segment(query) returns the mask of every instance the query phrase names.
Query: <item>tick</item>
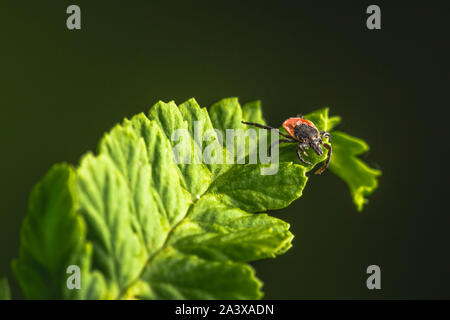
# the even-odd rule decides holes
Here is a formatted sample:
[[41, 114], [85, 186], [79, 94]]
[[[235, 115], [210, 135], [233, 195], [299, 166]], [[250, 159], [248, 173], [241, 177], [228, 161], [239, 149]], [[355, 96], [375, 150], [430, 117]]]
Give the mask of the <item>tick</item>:
[[301, 162], [307, 165], [312, 165], [312, 163], [304, 159], [301, 154], [307, 155], [306, 151], [308, 148], [312, 148], [318, 156], [323, 155], [324, 152], [322, 146], [328, 150], [328, 155], [324, 165], [315, 172], [315, 174], [320, 174], [328, 167], [332, 153], [332, 148], [330, 144], [324, 142], [322, 138], [328, 138], [328, 141], [331, 142], [331, 134], [325, 131], [319, 131], [312, 121], [303, 118], [301, 115], [288, 119], [283, 122], [283, 128], [290, 134], [281, 133], [278, 129], [268, 126], [242, 121], [243, 124], [249, 125], [269, 130], [275, 130], [282, 136], [287, 139], [280, 139], [272, 144], [269, 149], [269, 155], [274, 145], [281, 143], [298, 143], [296, 151], [298, 157]]

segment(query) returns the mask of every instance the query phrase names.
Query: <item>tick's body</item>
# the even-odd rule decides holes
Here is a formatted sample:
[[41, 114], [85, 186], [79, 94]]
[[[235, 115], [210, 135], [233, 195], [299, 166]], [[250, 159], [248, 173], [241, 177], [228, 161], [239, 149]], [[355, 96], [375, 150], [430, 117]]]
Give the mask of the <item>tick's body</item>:
[[281, 135], [288, 139], [282, 139], [271, 145], [270, 150], [275, 144], [282, 143], [298, 143], [297, 150], [297, 155], [300, 161], [305, 164], [310, 165], [312, 164], [304, 159], [303, 160], [302, 154], [306, 155], [308, 154], [304, 151], [310, 147], [319, 155], [323, 155], [322, 145], [328, 150], [328, 156], [324, 165], [314, 173], [320, 174], [328, 167], [332, 153], [331, 145], [324, 143], [322, 139], [326, 136], [330, 142], [331, 138], [329, 133], [324, 131], [320, 132], [314, 124], [314, 123], [301, 117], [290, 118], [283, 122], [283, 127], [289, 134], [289, 136], [278, 131], [278, 129], [254, 123], [243, 122], [244, 124], [251, 125], [269, 130], [276, 130]]
[[[297, 127], [298, 128], [303, 125], [312, 129], [318, 132], [318, 130], [315, 125], [311, 121], [301, 118], [290, 118], [286, 120], [285, 120], [283, 124], [283, 128], [290, 134], [292, 138], [297, 139], [297, 136], [295, 131]], [[297, 130], [298, 133], [298, 129]]]

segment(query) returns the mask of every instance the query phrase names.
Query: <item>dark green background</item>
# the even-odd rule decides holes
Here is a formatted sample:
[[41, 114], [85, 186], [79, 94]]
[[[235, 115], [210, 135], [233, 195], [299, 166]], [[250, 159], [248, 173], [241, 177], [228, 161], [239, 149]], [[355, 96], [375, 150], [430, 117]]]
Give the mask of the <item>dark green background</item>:
[[[438, 131], [449, 101], [437, 96], [446, 89], [440, 58], [446, 57], [438, 45], [448, 37], [443, 7], [438, 4], [416, 6], [409, 2], [390, 4], [378, 2], [382, 10], [382, 31], [368, 31], [365, 26], [367, 1], [331, 1], [318, 3], [293, 1], [186, 2], [120, 1], [0, 1], [0, 83], [1, 129], [0, 275], [7, 275], [12, 283], [14, 297], [22, 297], [11, 272], [10, 261], [18, 255], [19, 229], [27, 208], [27, 199], [33, 186], [54, 163], [64, 161], [76, 164], [85, 151], [94, 150], [101, 135], [122, 119], [146, 110], [158, 100], [182, 102], [193, 96], [204, 107], [224, 97], [237, 96], [243, 102], [262, 99], [265, 116], [271, 125], [278, 126], [285, 118], [326, 106], [344, 119], [340, 129], [362, 138], [370, 144], [372, 150], [364, 158], [372, 166], [383, 170], [380, 186], [363, 213], [356, 212], [345, 184], [330, 172], [311, 179], [302, 197], [286, 209], [272, 214], [290, 222], [295, 236], [292, 249], [278, 258], [254, 263], [258, 275], [264, 282], [265, 297], [279, 299], [330, 298], [450, 298], [448, 214], [438, 202], [447, 192], [447, 184], [442, 171], [446, 164], [442, 154], [449, 147], [438, 147], [436, 143], [446, 137]], [[79, 4], [82, 11], [82, 31], [70, 31], [65, 28], [66, 9], [69, 4]], [[382, 291], [369, 291], [366, 287], [366, 267], [378, 263], [382, 272]]]

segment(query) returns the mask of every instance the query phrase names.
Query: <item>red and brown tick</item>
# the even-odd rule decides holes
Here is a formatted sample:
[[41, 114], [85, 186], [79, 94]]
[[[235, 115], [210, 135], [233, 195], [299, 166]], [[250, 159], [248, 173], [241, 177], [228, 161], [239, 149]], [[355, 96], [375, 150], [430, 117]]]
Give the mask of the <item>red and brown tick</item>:
[[290, 134], [281, 133], [278, 129], [268, 126], [242, 121], [243, 124], [249, 125], [269, 130], [276, 130], [279, 134], [288, 139], [281, 139], [272, 144], [269, 149], [269, 155], [273, 146], [280, 143], [299, 143], [296, 150], [298, 158], [301, 162], [307, 165], [311, 165], [313, 164], [302, 157], [302, 154], [307, 155], [305, 150], [311, 147], [315, 151], [318, 156], [323, 155], [322, 145], [328, 150], [328, 155], [324, 165], [315, 172], [315, 174], [320, 174], [328, 167], [332, 153], [332, 148], [330, 144], [324, 142], [322, 138], [327, 138], [331, 143], [331, 134], [325, 131], [319, 131], [312, 121], [305, 119], [301, 116], [290, 118], [284, 121], [283, 128]]

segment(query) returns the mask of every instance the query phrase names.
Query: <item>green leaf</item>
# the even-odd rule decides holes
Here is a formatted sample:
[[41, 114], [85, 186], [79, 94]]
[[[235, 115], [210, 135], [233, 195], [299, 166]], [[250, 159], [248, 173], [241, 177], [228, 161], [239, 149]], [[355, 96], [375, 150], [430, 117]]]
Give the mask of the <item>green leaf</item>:
[[264, 214], [251, 214], [236, 208], [231, 208], [217, 201], [216, 195], [205, 195], [195, 205], [188, 219], [178, 226], [178, 232], [174, 233], [169, 243], [178, 250], [187, 254], [194, 254], [204, 259], [213, 260], [231, 260], [241, 262], [246, 262], [264, 258], [273, 257], [284, 252], [290, 247], [293, 236], [289, 231], [289, 224], [283, 221]]
[[[13, 264], [14, 271], [27, 298], [54, 299], [255, 299], [262, 297], [261, 282], [247, 263], [259, 259], [276, 257], [290, 249], [293, 236], [287, 223], [262, 212], [286, 207], [301, 195], [308, 179], [305, 173], [326, 158], [310, 154], [314, 166], [306, 167], [299, 164], [291, 145], [280, 149], [280, 164], [248, 163], [252, 149], [258, 146], [261, 132], [254, 134], [242, 121], [265, 123], [259, 102], [252, 102], [241, 107], [236, 97], [222, 100], [210, 107], [209, 112], [192, 99], [178, 106], [173, 102], [160, 102], [151, 108], [147, 116], [141, 113], [116, 126], [100, 140], [97, 155], [87, 152], [76, 169], [64, 164], [55, 166], [33, 190], [30, 200], [30, 208], [21, 232], [20, 256]], [[328, 118], [328, 109], [322, 109], [309, 115], [321, 130], [329, 130], [340, 121], [338, 117]], [[69, 276], [66, 272], [68, 265], [80, 266], [81, 289], [69, 289], [66, 283]], [[245, 142], [244, 156], [237, 156], [237, 146], [227, 146], [227, 134], [234, 130], [233, 140]], [[339, 147], [338, 138], [337, 157], [343, 159], [344, 152], [349, 155], [346, 144]], [[205, 153], [220, 161], [212, 162], [205, 161]], [[235, 158], [233, 163], [221, 163], [231, 155]], [[273, 174], [266, 174], [269, 168], [274, 169]]]
[[[180, 141], [177, 145], [183, 146], [180, 149], [182, 157], [190, 160], [190, 163], [179, 163], [178, 166], [180, 170], [183, 186], [193, 195], [198, 195], [204, 192], [211, 181], [211, 173], [203, 162], [199, 158], [199, 154], [195, 152], [192, 148], [194, 145], [194, 140], [191, 134], [186, 137], [188, 141]], [[188, 130], [188, 123], [183, 119], [183, 115], [174, 102], [165, 103], [159, 102], [149, 111], [149, 119], [155, 121], [157, 125], [161, 128], [167, 139], [166, 145], [172, 150], [174, 146], [173, 139], [176, 134], [177, 130], [184, 129]], [[172, 156], [172, 152], [168, 152], [168, 156]]]
[[[183, 117], [183, 120], [187, 122], [190, 136], [192, 141], [191, 148], [194, 148], [196, 155], [195, 159], [201, 162], [204, 152], [201, 150], [211, 150], [211, 159], [225, 159], [226, 151], [222, 147], [222, 143], [212, 123], [207, 110], [199, 106], [195, 99], [191, 99], [178, 106]], [[205, 162], [209, 172], [205, 172], [203, 165], [201, 167], [193, 165], [193, 169], [201, 169], [205, 176], [203, 183], [203, 185], [209, 185], [214, 178], [228, 170], [230, 166], [224, 164], [219, 161], [202, 161]]]
[[305, 175], [305, 171], [302, 167], [294, 165], [290, 163], [281, 163], [279, 167], [279, 172], [274, 175], [261, 175], [261, 169], [262, 165], [251, 165], [235, 166], [217, 179], [210, 188], [208, 193], [214, 195], [218, 201], [226, 204], [230, 207], [241, 208], [250, 212], [257, 212], [284, 208], [289, 205], [292, 201], [300, 197], [307, 180]]
[[369, 150], [369, 146], [362, 140], [339, 131], [332, 131], [333, 147], [333, 156], [330, 163], [330, 170], [346, 182], [349, 188], [355, 205], [358, 211], [362, 211], [364, 205], [369, 201], [365, 198], [372, 193], [377, 188], [378, 184], [377, 177], [381, 175], [381, 171], [371, 168], [359, 158], [357, 156], [361, 155]]
[[261, 283], [254, 275], [253, 269], [248, 265], [231, 261], [218, 261], [202, 259], [195, 255], [183, 254], [170, 247], [168, 247], [161, 251], [159, 255], [145, 271], [141, 278], [150, 285], [150, 290], [142, 292], [137, 297], [148, 299], [257, 299], [262, 297], [261, 288]]
[[0, 300], [9, 300], [11, 299], [11, 295], [9, 286], [7, 278], [3, 277], [4, 278], [0, 278]]
[[246, 122], [250, 122], [257, 123], [265, 125], [267, 123], [266, 122], [263, 117], [262, 112], [261, 102], [259, 101], [253, 101], [255, 102], [250, 102], [246, 104], [242, 107], [243, 113], [243, 117]]
[[331, 131], [331, 129], [335, 126], [340, 123], [341, 119], [337, 116], [329, 118], [329, 108], [322, 108], [306, 115], [305, 114], [305, 118], [313, 122], [319, 130], [320, 131]]
[[66, 282], [66, 269], [70, 264], [73, 254], [77, 253], [81, 248], [85, 230], [83, 220], [75, 211], [76, 194], [74, 186], [76, 176], [73, 168], [65, 164], [59, 164], [52, 167], [43, 180], [34, 187], [30, 197], [28, 213], [22, 225], [19, 258], [13, 262], [13, 269], [26, 298], [33, 299], [57, 299], [62, 297]]
[[100, 154], [97, 158], [89, 154], [84, 157], [78, 170], [77, 189], [79, 196], [79, 210], [85, 218], [88, 228], [88, 239], [93, 245], [94, 262], [105, 278], [108, 284], [108, 290], [115, 296], [134, 280], [138, 275], [147, 258], [147, 253], [143, 241], [133, 229], [132, 206], [132, 201], [127, 182], [123, 176], [116, 168], [111, 159], [104, 154]]
[[214, 104], [210, 109], [209, 114], [213, 125], [216, 129], [220, 130], [225, 137], [227, 129], [243, 129], [244, 125], [240, 122], [243, 120], [243, 112], [241, 108], [237, 98], [226, 98]]

